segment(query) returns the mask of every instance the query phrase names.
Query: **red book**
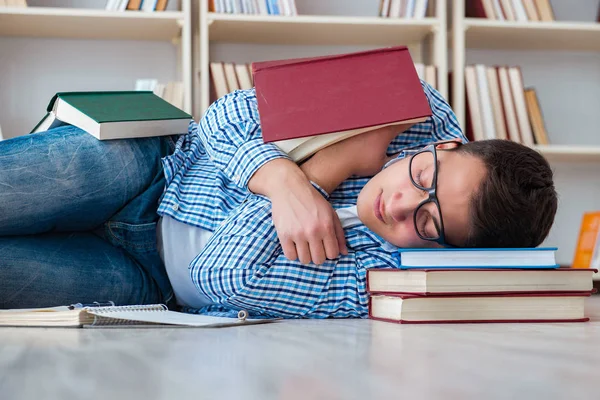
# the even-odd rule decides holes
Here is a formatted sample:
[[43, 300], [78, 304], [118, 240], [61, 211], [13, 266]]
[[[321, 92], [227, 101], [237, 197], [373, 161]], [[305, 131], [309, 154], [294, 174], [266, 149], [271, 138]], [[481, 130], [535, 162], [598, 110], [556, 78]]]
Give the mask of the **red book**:
[[493, 19], [493, 16], [487, 13], [485, 7], [483, 0], [467, 0], [465, 6], [466, 16], [474, 18], [486, 18]]
[[407, 47], [399, 46], [366, 51], [320, 57], [283, 60], [253, 63], [253, 73], [264, 142], [274, 142], [296, 161], [300, 161], [324, 147], [357, 134], [389, 125], [401, 125], [399, 132], [417, 123], [425, 121], [432, 113]]
[[486, 323], [511, 322], [584, 322], [589, 320], [584, 314], [584, 306], [585, 300], [591, 293], [538, 293], [534, 294], [498, 294], [482, 296], [463, 296], [457, 295], [447, 296], [391, 295], [377, 295], [369, 297], [369, 319], [399, 323]]

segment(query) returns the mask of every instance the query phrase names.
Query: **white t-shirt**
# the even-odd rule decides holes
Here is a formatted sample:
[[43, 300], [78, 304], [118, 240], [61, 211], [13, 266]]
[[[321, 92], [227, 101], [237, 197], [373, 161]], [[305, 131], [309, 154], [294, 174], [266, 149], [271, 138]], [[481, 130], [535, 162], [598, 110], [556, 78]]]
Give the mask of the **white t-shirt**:
[[[159, 253], [164, 264], [178, 304], [182, 306], [197, 308], [212, 304], [208, 298], [197, 290], [191, 279], [189, 272], [189, 266], [191, 262], [202, 250], [212, 235], [212, 232], [180, 222], [168, 216], [159, 219], [157, 230], [157, 242]], [[362, 223], [358, 218], [356, 206], [352, 206], [336, 210], [342, 225], [345, 228]]]

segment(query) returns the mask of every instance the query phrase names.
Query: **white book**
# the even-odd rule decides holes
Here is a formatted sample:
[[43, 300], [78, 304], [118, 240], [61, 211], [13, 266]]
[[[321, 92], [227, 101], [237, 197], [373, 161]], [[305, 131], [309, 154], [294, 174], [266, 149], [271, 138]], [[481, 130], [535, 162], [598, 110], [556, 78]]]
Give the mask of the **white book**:
[[105, 10], [110, 11], [114, 10], [114, 7], [115, 3], [119, 0], [108, 0], [105, 7]]
[[294, 16], [298, 15], [298, 13], [296, 5], [296, 0], [287, 0], [289, 4], [291, 14], [290, 15]]
[[528, 17], [526, 11], [522, 2], [522, 0], [512, 0], [513, 7], [515, 12], [516, 20], [525, 22], [528, 21]]
[[212, 81], [215, 92], [216, 97], [219, 98], [230, 92], [228, 87], [223, 64], [220, 62], [210, 62], [210, 69]]
[[477, 83], [481, 110], [482, 122], [486, 139], [493, 139], [497, 138], [495, 130], [494, 114], [492, 108], [491, 99], [487, 82], [486, 65], [479, 64], [475, 65], [475, 69], [477, 77]]
[[414, 14], [414, 18], [418, 19], [425, 18], [427, 10], [428, 0], [416, 0]]
[[236, 64], [235, 69], [240, 88], [243, 89], [251, 89], [253, 86], [251, 77], [248, 71], [248, 69], [246, 64]]
[[415, 63], [415, 68], [420, 80], [425, 80], [425, 65], [422, 63]]
[[401, 12], [402, 0], [391, 0], [389, 15], [389, 17], [396, 18], [400, 17], [401, 16]]
[[498, 82], [498, 77], [496, 67], [488, 67], [487, 69], [488, 87], [492, 104], [492, 108], [494, 113], [494, 119], [497, 138], [502, 139], [507, 139], [508, 137], [506, 130], [504, 114], [500, 93], [500, 86]]
[[505, 18], [500, 4], [500, 0], [493, 0], [493, 4], [494, 10], [498, 20], [505, 20]]
[[512, 93], [510, 85], [510, 81], [507, 69], [506, 67], [498, 67], [498, 74], [502, 99], [506, 120], [507, 131], [510, 140], [520, 143], [522, 143], [520, 135]]
[[405, 12], [404, 17], [409, 18], [413, 18], [414, 16], [415, 0], [407, 0], [406, 8]]
[[121, 2], [119, 3], [117, 11], [122, 11], [124, 12], [126, 10], [129, 0], [121, 0]]
[[482, 121], [482, 113], [480, 112], [479, 97], [477, 87], [477, 78], [474, 66], [469, 65], [465, 67], [465, 80], [467, 99], [467, 103], [474, 140], [482, 140], [486, 139]]
[[266, 15], [270, 14], [268, 12], [267, 1], [269, 0], [257, 0], [258, 4], [259, 13], [262, 15]]
[[237, 80], [237, 77], [233, 63], [223, 63], [223, 66], [226, 79], [228, 88], [230, 92], [240, 89], [239, 84]]
[[381, 0], [381, 7], [379, 15], [381, 17], [388, 17], [389, 15], [390, 0]]
[[527, 146], [534, 146], [533, 132], [532, 132], [528, 115], [526, 102], [524, 94], [524, 88], [521, 73], [519, 67], [510, 67], [508, 70], [512, 92], [514, 99], [516, 112], [522, 143]]
[[278, 5], [280, 9], [280, 12], [282, 15], [289, 16], [291, 15], [291, 10], [289, 6], [289, 2], [286, 0], [278, 0]]

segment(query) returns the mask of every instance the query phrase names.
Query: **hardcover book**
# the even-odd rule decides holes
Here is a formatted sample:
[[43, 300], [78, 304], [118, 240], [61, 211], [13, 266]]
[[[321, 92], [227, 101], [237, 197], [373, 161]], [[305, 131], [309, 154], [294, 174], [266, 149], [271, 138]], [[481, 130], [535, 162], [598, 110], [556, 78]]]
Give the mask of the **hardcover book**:
[[388, 322], [405, 323], [450, 323], [535, 322], [584, 322], [589, 320], [584, 314], [585, 300], [591, 293], [563, 293], [561, 294], [506, 294], [479, 296], [451, 296], [387, 295], [374, 295], [369, 298], [369, 318]]
[[436, 268], [493, 268], [497, 269], [516, 268], [554, 269], [559, 267], [556, 261], [555, 255], [557, 248], [553, 247], [544, 248], [411, 248], [397, 250], [401, 269], [418, 268], [423, 268], [427, 269]]
[[103, 92], [65, 92], [57, 93], [51, 100], [47, 108], [47, 114], [34, 128], [31, 133], [44, 131], [57, 126], [68, 124], [78, 127], [100, 140], [148, 137], [180, 134], [187, 133], [190, 120], [192, 116], [159, 97], [150, 91], [107, 91]]
[[253, 73], [264, 143], [273, 142], [296, 161], [301, 161], [322, 148], [360, 133], [391, 125], [402, 125], [402, 130], [426, 120], [432, 113], [413, 62], [406, 45], [367, 51], [319, 57], [281, 60], [253, 63]]

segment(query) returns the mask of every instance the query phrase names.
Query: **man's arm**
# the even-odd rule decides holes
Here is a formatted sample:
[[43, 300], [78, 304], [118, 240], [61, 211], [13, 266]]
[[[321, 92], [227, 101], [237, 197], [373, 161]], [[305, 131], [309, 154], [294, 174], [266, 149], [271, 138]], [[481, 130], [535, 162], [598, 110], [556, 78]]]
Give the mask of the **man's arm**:
[[315, 318], [338, 317], [367, 317], [366, 268], [398, 268], [393, 255], [383, 250], [371, 231], [354, 229], [347, 231], [349, 244], [356, 243], [355, 248], [334, 260], [328, 260], [322, 265], [304, 265], [297, 261], [290, 261], [285, 257], [277, 240], [275, 231], [270, 223], [270, 210], [265, 201], [255, 197], [236, 215], [232, 216], [213, 236], [201, 254], [192, 261], [190, 271], [192, 280], [198, 289], [216, 304], [237, 310], [244, 309], [252, 313], [276, 317], [310, 317]]
[[328, 193], [332, 193], [342, 182], [353, 175], [362, 176], [372, 176], [380, 172], [386, 162], [391, 158], [387, 156], [386, 151], [392, 140], [412, 125], [396, 125], [382, 128], [368, 132], [349, 138], [321, 150], [299, 167], [309, 179], [317, 184]]
[[306, 263], [312, 262], [321, 263], [326, 257], [333, 258], [347, 250], [339, 219], [328, 202], [317, 191], [295, 163], [290, 160], [289, 156], [272, 143], [263, 143], [256, 98], [252, 91], [238, 91], [221, 98], [211, 105], [198, 124], [198, 133], [206, 151], [217, 168], [221, 170], [233, 183], [254, 193], [264, 195], [273, 202], [273, 220], [286, 255], [291, 259], [299, 259]]

